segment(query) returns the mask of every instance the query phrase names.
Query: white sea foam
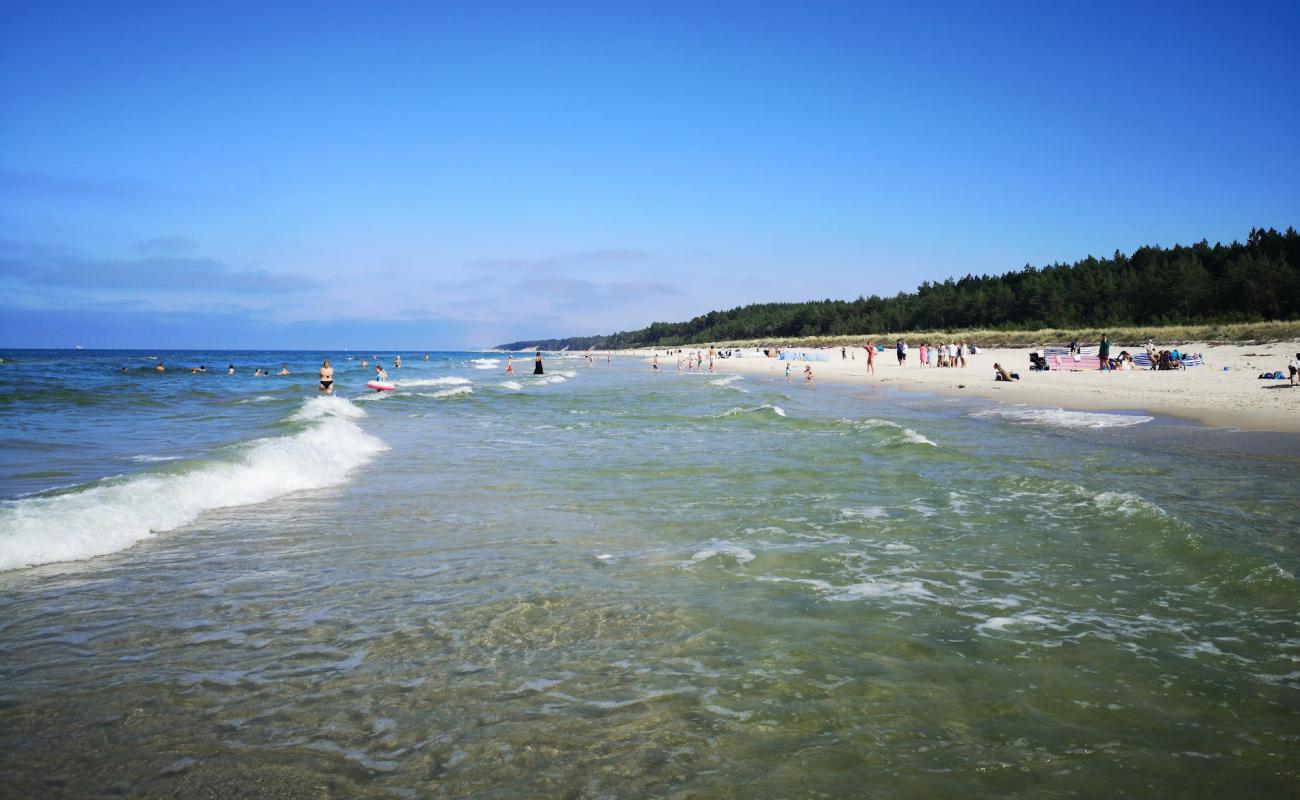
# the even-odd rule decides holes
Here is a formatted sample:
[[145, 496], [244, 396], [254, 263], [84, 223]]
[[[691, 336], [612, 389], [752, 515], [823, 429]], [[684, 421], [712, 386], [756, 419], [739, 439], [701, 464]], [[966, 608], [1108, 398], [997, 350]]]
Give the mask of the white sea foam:
[[290, 420], [301, 421], [315, 421], [330, 418], [357, 419], [365, 416], [365, 411], [348, 400], [338, 396], [320, 396], [304, 402], [302, 406], [290, 416]]
[[918, 580], [867, 579], [858, 583], [842, 586], [821, 579], [795, 578], [768, 575], [755, 577], [761, 581], [798, 584], [808, 586], [825, 595], [826, 599], [836, 601], [850, 601], [866, 599], [884, 599], [914, 604], [918, 600], [933, 601], [939, 599]]
[[716, 557], [725, 556], [733, 559], [740, 564], [745, 564], [753, 560], [757, 557], [747, 548], [727, 542], [716, 542], [711, 547], [699, 551], [694, 554], [688, 563], [695, 564]]
[[172, 456], [146, 455], [138, 455], [127, 457], [129, 461], [145, 463], [158, 463], [179, 460], [182, 456]]
[[786, 413], [781, 407], [769, 404], [765, 404], [761, 406], [750, 408], [734, 407], [724, 412], [721, 416], [726, 417], [737, 416], [754, 412], [769, 411], [778, 416], [785, 417]]
[[868, 419], [864, 420], [843, 420], [843, 422], [865, 429], [887, 428], [898, 432], [903, 440], [910, 443], [939, 447], [937, 443], [914, 430], [888, 420], [876, 419]]
[[903, 554], [914, 554], [919, 552], [917, 548], [911, 545], [899, 542], [888, 542], [881, 547], [885, 552]]
[[293, 418], [310, 424], [298, 433], [254, 441], [233, 459], [200, 462], [187, 472], [167, 474], [142, 473], [127, 478], [104, 480], [64, 494], [22, 499], [0, 507], [0, 571], [46, 563], [87, 559], [121, 550], [152, 535], [188, 524], [207, 510], [265, 502], [292, 492], [325, 487], [343, 482], [351, 472], [387, 447], [383, 442], [361, 430], [354, 421], [365, 413], [342, 397], [318, 397], [306, 401]]
[[455, 386], [472, 385], [472, 380], [463, 377], [451, 376], [437, 378], [406, 380], [400, 381], [398, 385], [403, 388], [438, 386]]
[[1098, 508], [1125, 516], [1131, 516], [1143, 514], [1149, 514], [1165, 518], [1167, 514], [1163, 509], [1151, 502], [1135, 494], [1123, 492], [1104, 491], [1094, 497], [1094, 502]]
[[472, 387], [468, 386], [459, 386], [432, 393], [433, 398], [441, 399], [469, 395], [473, 393]]
[[848, 507], [840, 509], [839, 513], [843, 517], [851, 519], [883, 519], [888, 518], [889, 514], [885, 508], [880, 506], [869, 506], [867, 507]]
[[866, 598], [910, 598], [928, 600], [937, 600], [934, 594], [927, 590], [919, 580], [902, 581], [890, 580], [871, 580], [833, 589], [828, 594], [828, 599], [845, 601]]
[[912, 443], [927, 445], [933, 447], [938, 447], [938, 444], [921, 434], [909, 428], [902, 427], [901, 431], [905, 440]]
[[512, 380], [502, 381], [500, 385], [504, 388], [517, 391], [522, 390], [523, 386], [517, 381]]
[[1023, 625], [1055, 627], [1049, 619], [1040, 615], [1032, 614], [1022, 614], [1010, 617], [993, 617], [975, 626], [976, 630], [985, 634], [991, 631], [1003, 631], [1011, 625]]
[[708, 382], [710, 385], [722, 387], [738, 388], [740, 387], [732, 387], [733, 383], [743, 380], [743, 376], [737, 375], [729, 375], [709, 380]]
[[1153, 417], [1145, 416], [1109, 413], [1071, 411], [1058, 408], [1036, 408], [1021, 406], [1014, 406], [981, 410], [973, 413], [974, 417], [1003, 419], [1013, 423], [1039, 425], [1060, 428], [1084, 428], [1093, 429], [1130, 427], [1152, 421]]
[[566, 382], [566, 377], [561, 374], [550, 374], [535, 379], [532, 383], [534, 385], [545, 385]]

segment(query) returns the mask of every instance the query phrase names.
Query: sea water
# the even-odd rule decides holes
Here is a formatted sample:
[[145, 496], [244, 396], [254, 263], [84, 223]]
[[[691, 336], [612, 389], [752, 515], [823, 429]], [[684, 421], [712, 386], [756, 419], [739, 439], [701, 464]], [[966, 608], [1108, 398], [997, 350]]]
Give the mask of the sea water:
[[[1201, 428], [1140, 414], [1103, 414], [969, 402], [884, 391], [661, 369], [624, 357], [548, 354], [543, 377], [524, 354], [509, 377], [500, 353], [404, 353], [400, 371], [389, 353], [191, 353], [3, 351], [0, 359], [0, 796], [664, 797], [1285, 796], [1300, 782], [1300, 595], [1296, 511], [1300, 450], [1296, 438]], [[399, 385], [393, 394], [366, 390], [376, 354]], [[318, 396], [314, 372], [327, 356], [336, 367], [336, 396]]]

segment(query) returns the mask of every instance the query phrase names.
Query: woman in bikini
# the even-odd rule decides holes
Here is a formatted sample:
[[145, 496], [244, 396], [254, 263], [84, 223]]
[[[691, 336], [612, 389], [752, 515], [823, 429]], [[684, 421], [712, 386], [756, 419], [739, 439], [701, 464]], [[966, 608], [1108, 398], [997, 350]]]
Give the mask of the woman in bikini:
[[323, 364], [319, 372], [319, 391], [332, 395], [332, 389], [334, 373], [331, 363], [328, 359], [323, 361]]

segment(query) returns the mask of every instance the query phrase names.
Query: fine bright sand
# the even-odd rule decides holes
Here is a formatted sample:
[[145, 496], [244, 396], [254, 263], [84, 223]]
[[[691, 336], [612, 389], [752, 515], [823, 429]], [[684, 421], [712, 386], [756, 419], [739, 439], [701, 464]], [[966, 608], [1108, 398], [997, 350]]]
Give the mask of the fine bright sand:
[[[875, 357], [875, 375], [867, 375], [866, 351], [860, 347], [841, 360], [839, 347], [822, 351], [832, 356], [830, 361], [790, 362], [756, 356], [753, 349], [745, 350], [745, 357], [714, 360], [717, 372], [783, 377], [786, 363], [791, 363], [791, 382], [804, 382], [803, 366], [811, 362], [817, 383], [873, 384], [953, 396], [979, 396], [1008, 403], [1082, 410], [1140, 410], [1193, 420], [1211, 426], [1263, 431], [1300, 432], [1300, 387], [1287, 387], [1287, 380], [1259, 380], [1258, 375], [1266, 371], [1288, 373], [1287, 364], [1300, 350], [1300, 339], [1260, 345], [1188, 343], [1177, 348], [1184, 353], [1202, 353], [1206, 364], [1177, 371], [1067, 371], [1031, 372], [1029, 354], [1034, 348], [987, 349], [967, 358], [966, 368], [920, 367], [917, 347], [910, 342], [906, 367], [899, 367], [892, 345]], [[994, 362], [1020, 375], [1021, 380], [1010, 383], [994, 382]], [[676, 370], [676, 356], [659, 350], [660, 370]], [[1125, 349], [1140, 353], [1140, 348], [1112, 345], [1112, 356]], [[636, 353], [648, 361], [655, 351], [643, 350]], [[708, 348], [682, 347], [686, 353]]]

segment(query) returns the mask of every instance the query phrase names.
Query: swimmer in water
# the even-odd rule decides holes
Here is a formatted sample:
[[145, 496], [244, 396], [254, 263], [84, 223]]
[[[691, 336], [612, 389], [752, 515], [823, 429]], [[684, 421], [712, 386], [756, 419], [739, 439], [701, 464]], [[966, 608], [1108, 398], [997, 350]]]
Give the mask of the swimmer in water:
[[282, 376], [290, 375], [290, 373], [286, 366], [282, 366], [282, 370], [278, 374]]
[[332, 388], [334, 376], [334, 372], [330, 360], [325, 359], [319, 371], [319, 391], [323, 392], [327, 394], [332, 394]]
[[166, 370], [163, 362], [160, 361], [155, 367], [155, 372], [165, 372]]
[[235, 367], [232, 363], [228, 367], [227, 375], [234, 375], [235, 373]]
[[507, 365], [506, 369], [505, 374], [510, 375], [514, 375], [515, 373], [513, 365], [513, 355], [508, 356]]
[[383, 382], [388, 382], [389, 378], [388, 374], [384, 369], [382, 365], [378, 364], [375, 366], [376, 372], [376, 380]]

